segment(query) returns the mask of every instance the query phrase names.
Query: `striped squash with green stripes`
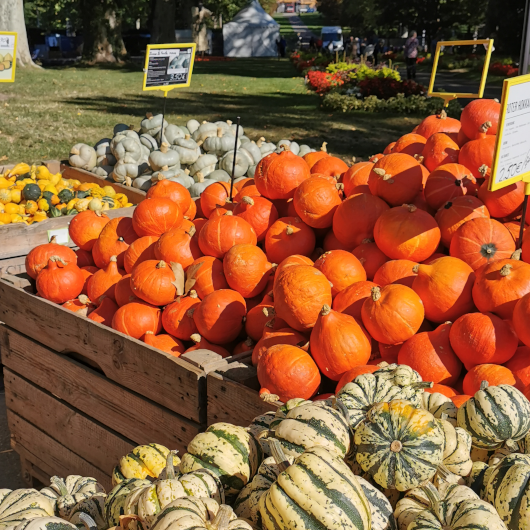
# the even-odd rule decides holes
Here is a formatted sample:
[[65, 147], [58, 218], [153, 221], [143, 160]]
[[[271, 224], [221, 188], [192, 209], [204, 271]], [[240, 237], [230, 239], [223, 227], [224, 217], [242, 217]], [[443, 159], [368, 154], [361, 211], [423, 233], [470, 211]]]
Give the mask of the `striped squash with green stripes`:
[[466, 478], [466, 485], [476, 493], [480, 498], [484, 498], [486, 482], [485, 480], [489, 466], [487, 463], [479, 461], [473, 462], [471, 471]]
[[244, 428], [226, 423], [217, 423], [210, 426], [206, 431], [195, 436], [188, 446], [188, 452], [182, 458], [179, 470], [183, 473], [188, 473], [203, 468], [211, 471], [218, 476], [224, 487], [227, 499], [237, 496], [241, 490], [256, 474], [263, 457], [261, 446], [249, 432]]
[[249, 431], [260, 444], [262, 448], [264, 454], [270, 456], [270, 448], [268, 443], [266, 439], [269, 435], [271, 423], [277, 419], [274, 412], [270, 411], [253, 419], [251, 423], [248, 428]]
[[357, 447], [356, 457], [363, 470], [371, 475], [378, 484], [384, 488], [395, 488], [400, 491], [406, 491], [433, 477], [443, 460], [444, 434], [438, 422], [430, 412], [415, 407], [410, 401], [397, 400], [389, 403], [379, 403], [374, 405], [368, 413], [365, 421], [359, 425], [355, 433], [355, 443]]
[[281, 443], [286, 454], [296, 456], [303, 453], [307, 449], [316, 446], [320, 446], [343, 458], [348, 454], [350, 447], [350, 431], [348, 423], [342, 412], [317, 402], [297, 407], [290, 410], [284, 419], [279, 422], [274, 428], [274, 437]]
[[[159, 444], [151, 443], [152, 444], [138, 446], [130, 453], [121, 458], [119, 463], [114, 469], [112, 475], [112, 483], [114, 487], [125, 479], [137, 478], [144, 479], [148, 477], [157, 478], [166, 466], [166, 460], [169, 453], [169, 449]], [[174, 465], [178, 467], [180, 460], [178, 457], [174, 455]]]
[[470, 457], [471, 445], [472, 440], [470, 434], [462, 428], [453, 426], [449, 421], [443, 419], [438, 421], [444, 432], [444, 444], [443, 463], [447, 470], [456, 475], [463, 476], [467, 476], [471, 470], [473, 462]]
[[422, 382], [422, 378], [419, 373], [407, 365], [391, 364], [384, 366], [387, 363], [381, 363], [378, 370], [373, 374], [376, 374], [381, 378], [388, 380], [395, 385], [403, 387], [408, 386], [415, 383]]
[[387, 497], [377, 488], [368, 481], [361, 477], [357, 476], [356, 478], [362, 489], [370, 505], [371, 519], [371, 530], [397, 530], [397, 524], [393, 513], [393, 509]]
[[354, 382], [348, 383], [341, 389], [337, 395], [337, 399], [343, 403], [348, 410], [349, 414], [351, 427], [355, 429], [365, 418], [368, 411], [374, 404], [384, 402], [389, 402], [393, 400], [401, 400], [405, 399], [410, 401], [417, 407], [421, 406], [424, 392], [423, 387], [429, 384], [417, 382], [405, 387], [394, 384], [392, 380], [387, 377], [389, 372], [384, 372], [379, 375], [379, 371], [372, 374], [363, 374], [357, 377]]
[[476, 447], [472, 445], [470, 456], [473, 462], [479, 462], [477, 461], [488, 463], [490, 458], [495, 452], [495, 450], [481, 449]]
[[83, 522], [80, 517], [81, 514], [86, 514], [92, 518], [96, 526], [97, 530], [105, 530], [108, 528], [105, 515], [105, 502], [107, 495], [103, 493], [97, 493], [89, 498], [85, 498], [73, 507], [67, 520], [71, 523], [79, 527], [83, 527]]
[[530, 433], [528, 433], [525, 437], [518, 442], [519, 450], [522, 454], [530, 454]]
[[358, 481], [341, 458], [319, 446], [309, 449], [296, 459], [294, 464], [281, 474], [266, 494], [261, 497], [259, 506], [263, 530], [371, 530], [371, 511], [369, 503]]
[[504, 457], [492, 470], [488, 479], [485, 492], [485, 500], [494, 506], [509, 530], [530, 530], [530, 455], [524, 455], [517, 452]]
[[8, 489], [0, 489], [0, 530], [14, 526], [27, 519], [27, 520], [55, 515], [52, 501], [48, 497], [33, 489], [21, 489], [13, 491]]
[[119, 517], [124, 514], [124, 504], [127, 497], [131, 491], [146, 486], [150, 486], [151, 482], [145, 479], [126, 479], [114, 487], [108, 495], [105, 502], [105, 517], [109, 528], [119, 525]]
[[470, 399], [459, 408], [457, 416], [458, 425], [471, 434], [473, 446], [485, 449], [493, 449], [501, 446], [506, 442], [516, 442], [524, 438], [530, 430], [530, 403], [523, 394], [514, 387], [510, 385], [488, 386], [487, 382], [483, 382], [480, 390], [476, 392], [474, 397]]
[[16, 526], [14, 530], [79, 530], [74, 525], [56, 516], [47, 516], [45, 517], [40, 517], [33, 519], [25, 520]]
[[220, 480], [216, 474], [207, 469], [198, 469], [180, 476], [178, 480], [182, 485], [186, 494], [187, 495], [202, 498], [211, 498], [223, 505], [225, 501], [224, 488]]
[[440, 393], [435, 392], [435, 393], [424, 392], [422, 396], [422, 408], [430, 412], [436, 419], [442, 419], [443, 413], [447, 416], [446, 420], [456, 427], [457, 423], [457, 408], [454, 404], [451, 399]]

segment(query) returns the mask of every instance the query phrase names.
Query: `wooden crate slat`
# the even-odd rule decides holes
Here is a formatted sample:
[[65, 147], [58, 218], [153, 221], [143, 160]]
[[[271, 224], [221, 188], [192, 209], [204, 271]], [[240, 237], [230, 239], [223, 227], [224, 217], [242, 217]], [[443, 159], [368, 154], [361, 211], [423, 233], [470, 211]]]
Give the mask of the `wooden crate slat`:
[[32, 338], [59, 353], [76, 353], [92, 362], [97, 364], [108, 378], [162, 405], [179, 414], [200, 424], [206, 422], [206, 406], [205, 373], [201, 369], [125, 335], [74, 313], [48, 301], [30, 294], [22, 289], [16, 287], [4, 279], [0, 279], [0, 319], [10, 327]]
[[114, 383], [95, 371], [67, 357], [57, 353], [5, 326], [0, 326], [0, 347], [2, 364], [96, 420], [120, 433], [139, 445], [154, 442], [179, 450], [182, 454], [193, 437], [201, 431], [200, 425], [190, 421], [153, 402]]
[[118, 435], [69, 406], [7, 369], [4, 369], [4, 378], [7, 408], [53, 438], [62, 445], [70, 448], [78, 455], [105, 473], [109, 474], [121, 457], [129, 452], [135, 447], [134, 443]]
[[[110, 475], [111, 471], [105, 473], [53, 439], [12, 411], [8, 409], [7, 414], [8, 423], [11, 435], [11, 444], [12, 448], [50, 476], [57, 475], [61, 477], [65, 477], [71, 474], [77, 474], [96, 478], [108, 492], [112, 487]], [[20, 445], [24, 450], [20, 449]]]
[[25, 273], [26, 270], [25, 265], [25, 256], [21, 256], [4, 259], [0, 259], [0, 275], [17, 275]]

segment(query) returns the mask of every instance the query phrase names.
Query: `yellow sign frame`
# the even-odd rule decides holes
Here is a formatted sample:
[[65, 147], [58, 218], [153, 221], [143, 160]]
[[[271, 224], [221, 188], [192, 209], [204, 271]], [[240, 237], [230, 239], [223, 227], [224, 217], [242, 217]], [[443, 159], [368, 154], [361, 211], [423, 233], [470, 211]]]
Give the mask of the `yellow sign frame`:
[[[176, 88], [185, 88], [190, 87], [194, 64], [196, 51], [196, 43], [178, 43], [176, 44], [167, 44], [147, 45], [144, 69], [143, 91], [162, 90], [165, 94], [166, 98], [168, 92]], [[150, 51], [154, 49], [184, 48], [189, 48], [192, 47], [192, 54], [188, 78], [188, 82], [185, 84], [181, 84], [162, 86], [150, 87], [146, 87], [149, 58]]]
[[497, 171], [500, 148], [502, 144], [502, 139], [510, 88], [515, 85], [526, 83], [530, 83], [530, 74], [505, 79], [503, 83], [503, 90], [501, 102], [501, 108], [498, 125], [496, 139], [493, 161], [493, 165], [491, 169], [491, 175], [489, 185], [489, 190], [494, 191], [502, 188], [517, 182], [522, 181], [526, 183], [525, 188], [526, 194], [530, 194], [530, 171], [525, 173], [500, 182], [496, 182], [494, 177]]
[[13, 82], [15, 81], [16, 61], [16, 54], [17, 48], [18, 36], [17, 32], [0, 32], [0, 36], [5, 35], [10, 35], [14, 36], [15, 40], [15, 42], [12, 57], [13, 55], [12, 68], [12, 74], [10, 79], [0, 79], [0, 83], [6, 83]]
[[[439, 41], [437, 44], [428, 91], [428, 95], [434, 97], [438, 97], [444, 100], [446, 107], [451, 100], [458, 98], [469, 98], [474, 99], [483, 97], [491, 56], [493, 49], [493, 39], [484, 39], [480, 40]], [[463, 45], [487, 45], [486, 56], [483, 67], [478, 93], [461, 93], [433, 92], [437, 69], [442, 46], [446, 47], [453, 46], [461, 46]]]

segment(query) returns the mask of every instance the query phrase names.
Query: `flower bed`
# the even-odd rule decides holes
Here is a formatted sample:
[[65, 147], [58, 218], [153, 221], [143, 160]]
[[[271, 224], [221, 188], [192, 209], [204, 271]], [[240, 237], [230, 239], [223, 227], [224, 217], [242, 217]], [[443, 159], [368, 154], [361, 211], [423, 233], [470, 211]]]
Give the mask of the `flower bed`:
[[490, 65], [489, 69], [489, 73], [493, 75], [499, 76], [510, 77], [516, 76], [518, 73], [518, 68], [510, 64], [504, 64], [500, 62], [495, 62]]

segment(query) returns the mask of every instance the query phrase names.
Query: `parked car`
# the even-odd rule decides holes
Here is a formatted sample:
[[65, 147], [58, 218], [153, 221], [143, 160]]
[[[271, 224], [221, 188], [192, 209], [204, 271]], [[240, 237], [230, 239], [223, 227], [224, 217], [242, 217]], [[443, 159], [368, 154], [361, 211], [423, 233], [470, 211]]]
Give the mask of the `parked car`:
[[339, 50], [339, 51], [343, 50], [344, 46], [342, 28], [338, 26], [331, 26], [327, 27], [323, 27], [321, 31], [322, 49], [329, 49], [331, 42], [333, 46], [333, 51]]
[[285, 13], [295, 13], [295, 5], [293, 4], [286, 4], [285, 9]]

